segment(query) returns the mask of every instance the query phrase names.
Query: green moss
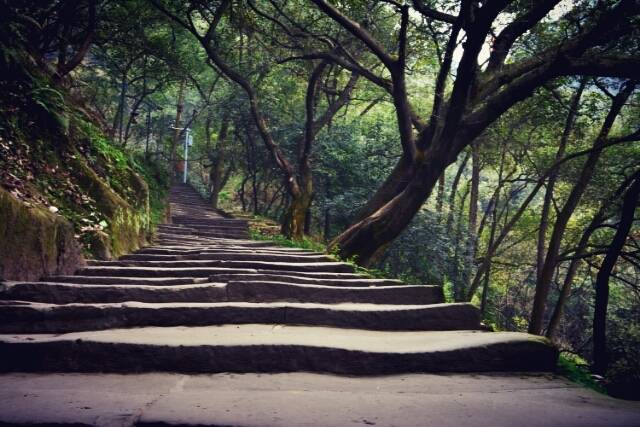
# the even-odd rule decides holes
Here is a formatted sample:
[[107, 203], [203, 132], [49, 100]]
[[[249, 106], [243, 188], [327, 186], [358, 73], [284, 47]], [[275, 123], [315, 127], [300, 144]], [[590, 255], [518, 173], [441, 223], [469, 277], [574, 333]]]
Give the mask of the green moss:
[[[20, 238], [14, 235], [20, 230], [39, 236], [40, 241], [34, 244], [29, 233], [25, 241], [31, 247], [28, 253], [41, 253], [44, 260], [55, 257], [55, 245], [61, 241], [57, 223], [38, 218], [40, 214], [49, 215], [48, 206], [54, 206], [60, 210], [54, 217], [65, 223], [68, 230], [62, 234], [73, 239], [74, 233], [83, 246], [86, 255], [102, 257], [118, 256], [136, 249], [146, 242], [153, 224], [163, 221], [168, 183], [160, 168], [150, 162], [138, 160], [108, 139], [82, 108], [76, 104], [63, 87], [58, 87], [29, 57], [26, 50], [15, 50], [0, 38], [0, 88], [5, 96], [0, 97], [0, 137], [8, 143], [0, 145], [0, 186], [12, 189], [22, 201], [13, 200], [19, 205], [41, 206], [46, 209], [33, 208], [31, 213], [18, 228], [9, 228], [3, 231], [3, 243], [8, 242], [20, 246]], [[39, 224], [46, 230], [36, 233], [27, 226], [30, 221]], [[0, 218], [6, 225], [8, 218]], [[21, 40], [14, 40], [17, 46]], [[35, 262], [32, 256], [29, 262]]]
[[597, 382], [594, 379], [589, 372], [589, 364], [583, 359], [576, 355], [568, 353], [561, 353], [558, 359], [557, 372], [572, 381], [587, 387], [601, 393], [606, 394], [605, 388]]
[[75, 240], [73, 227], [61, 217], [38, 207], [28, 207], [14, 198], [7, 192], [0, 188], [0, 233], [3, 237], [0, 241], [0, 278], [19, 280], [35, 280], [44, 275], [59, 274], [68, 274], [74, 271], [81, 260], [80, 248]]

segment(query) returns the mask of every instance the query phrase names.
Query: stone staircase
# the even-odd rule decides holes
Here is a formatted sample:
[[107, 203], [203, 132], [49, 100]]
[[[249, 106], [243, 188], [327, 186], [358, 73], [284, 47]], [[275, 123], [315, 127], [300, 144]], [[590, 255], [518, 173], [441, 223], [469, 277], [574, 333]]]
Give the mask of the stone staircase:
[[542, 338], [520, 333], [495, 333], [482, 330], [478, 309], [467, 303], [444, 304], [442, 289], [435, 286], [413, 286], [391, 279], [373, 279], [355, 272], [351, 265], [337, 261], [324, 254], [294, 248], [278, 247], [269, 242], [249, 240], [246, 221], [223, 216], [212, 209], [189, 186], [175, 186], [170, 193], [172, 223], [159, 226], [155, 244], [114, 261], [93, 261], [72, 276], [47, 277], [38, 282], [4, 282], [0, 291], [0, 371], [121, 372], [276, 372], [309, 371], [361, 375], [419, 372], [544, 371], [554, 369], [558, 351]]

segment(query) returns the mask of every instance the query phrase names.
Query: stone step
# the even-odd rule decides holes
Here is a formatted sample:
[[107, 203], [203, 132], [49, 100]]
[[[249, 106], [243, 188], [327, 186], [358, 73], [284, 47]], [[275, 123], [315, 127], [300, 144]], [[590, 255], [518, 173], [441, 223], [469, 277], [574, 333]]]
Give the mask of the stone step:
[[[282, 271], [265, 269], [263, 270], [244, 268], [217, 268], [213, 267], [203, 268], [163, 268], [141, 267], [95, 266], [90, 266], [78, 270], [77, 274], [81, 276], [94, 276], [129, 277], [152, 278], [162, 279], [167, 278], [202, 278], [204, 277], [213, 278], [217, 275], [232, 274], [287, 274]], [[294, 275], [318, 279], [359, 279], [363, 277], [357, 274], [347, 273], [312, 272], [296, 271]]]
[[164, 268], [142, 267], [95, 266], [80, 268], [76, 273], [83, 276], [101, 276], [124, 277], [161, 278], [190, 277], [208, 277], [217, 274], [242, 273], [256, 273], [256, 269], [226, 268]]
[[225, 218], [221, 217], [217, 218], [193, 218], [187, 217], [173, 216], [171, 225], [182, 225], [186, 226], [195, 225], [202, 226], [213, 225], [217, 225], [221, 226], [226, 225], [234, 225], [248, 227], [248, 220]]
[[160, 232], [156, 234], [156, 240], [161, 241], [183, 241], [188, 242], [195, 238], [197, 239], [210, 238], [246, 239], [248, 236], [247, 232], [241, 231], [237, 232], [231, 231], [213, 231], [211, 232], [195, 232], [192, 234], [175, 234]]
[[208, 277], [138, 277], [116, 276], [84, 276], [80, 275], [66, 276], [58, 276], [44, 277], [43, 282], [58, 282], [84, 284], [111, 284], [115, 285], [134, 284], [139, 284], [155, 286], [174, 285], [180, 285], [202, 283], [209, 281]]
[[331, 304], [350, 303], [384, 304], [391, 305], [425, 305], [443, 302], [442, 288], [435, 286], [413, 286], [409, 285], [401, 286], [353, 287], [343, 287], [287, 283], [283, 282], [257, 282], [231, 281], [226, 284], [227, 301], [250, 302], [293, 302]]
[[173, 247], [165, 246], [147, 246], [135, 252], [137, 254], [177, 255], [208, 254], [208, 253], [217, 254], [254, 254], [258, 253], [265, 254], [272, 254], [276, 255], [281, 254], [285, 254], [300, 256], [324, 256], [324, 254], [319, 252], [314, 252], [302, 249], [273, 247], [244, 247], [236, 245], [210, 245], [197, 249], [177, 246]]
[[164, 327], [175, 326], [200, 326], [261, 323], [266, 324], [324, 326], [355, 329], [394, 331], [461, 330], [477, 330], [481, 327], [479, 310], [473, 305], [464, 303], [450, 304], [400, 306], [367, 304], [346, 304], [256, 303], [147, 303], [137, 302], [86, 304], [67, 304], [61, 305], [16, 301], [0, 304], [0, 333], [64, 333], [78, 331], [154, 326]]
[[196, 234], [197, 230], [193, 228], [177, 228], [179, 227], [174, 228], [170, 228], [162, 227], [158, 226], [157, 230], [160, 232], [187, 235], [191, 235]]
[[192, 302], [206, 302], [227, 301], [225, 284], [217, 283], [170, 285], [119, 284], [102, 285], [98, 284], [70, 283], [40, 282], [15, 282], [5, 284], [0, 295], [1, 300], [18, 300], [57, 304], [88, 303], [114, 303], [130, 301], [153, 303]]
[[0, 299], [44, 302], [61, 304], [75, 302], [116, 302], [133, 301], [156, 302], [285, 302], [330, 304], [351, 303], [397, 305], [425, 305], [443, 303], [442, 288], [433, 286], [407, 286], [345, 287], [314, 285], [264, 281], [255, 282], [231, 281], [227, 283], [216, 282], [182, 285], [106, 284], [38, 282], [17, 282], [4, 285], [0, 294]]
[[172, 255], [162, 254], [148, 254], [140, 253], [121, 256], [118, 260], [125, 261], [171, 261], [188, 260], [237, 261], [257, 261], [270, 262], [268, 261], [293, 263], [300, 262], [304, 263], [317, 262], [335, 262], [331, 257], [324, 255], [308, 255], [286, 254], [260, 253], [253, 252], [249, 253], [228, 252], [224, 253], [207, 252], [205, 253], [199, 252], [191, 254]]
[[[231, 247], [236, 248], [247, 249], [278, 248], [281, 250], [287, 249], [274, 246], [273, 243], [265, 241], [256, 241], [245, 239], [227, 239], [219, 238], [217, 239], [208, 239], [203, 243], [198, 241], [190, 242], [185, 242], [187, 241], [172, 244], [154, 245], [150, 247], [156, 247], [160, 246], [169, 249], [175, 248], [183, 250], [191, 250], [198, 249]], [[291, 248], [295, 251], [299, 251], [299, 249]]]
[[392, 279], [379, 279], [362, 277], [354, 278], [319, 278], [304, 276], [294, 273], [280, 274], [254, 273], [252, 274], [220, 274], [210, 277], [211, 281], [227, 282], [232, 281], [255, 282], [282, 282], [296, 284], [307, 284], [329, 286], [363, 287], [386, 286], [407, 286], [404, 282]]
[[151, 261], [137, 260], [105, 261], [89, 260], [86, 265], [93, 266], [145, 267], [172, 268], [193, 268], [210, 267], [264, 269], [268, 268], [273, 270], [286, 271], [321, 272], [344, 273], [352, 273], [354, 270], [353, 266], [344, 263], [332, 262], [284, 262], [268, 261], [204, 260]]
[[490, 333], [475, 331], [440, 331], [396, 332], [301, 326], [276, 326], [272, 324], [233, 325], [190, 327], [149, 327], [80, 332], [61, 334], [0, 334], [0, 353], [4, 356], [0, 371], [129, 372], [169, 371], [174, 372], [286, 372], [300, 371], [358, 375], [376, 375], [420, 372], [547, 371], [554, 370], [558, 352], [545, 338], [519, 333]]

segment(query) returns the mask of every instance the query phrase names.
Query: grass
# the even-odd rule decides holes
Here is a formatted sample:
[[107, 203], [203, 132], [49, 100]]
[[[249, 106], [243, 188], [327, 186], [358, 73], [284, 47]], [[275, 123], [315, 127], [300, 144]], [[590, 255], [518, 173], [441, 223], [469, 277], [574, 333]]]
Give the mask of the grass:
[[558, 361], [557, 370], [559, 374], [574, 382], [603, 394], [607, 394], [605, 388], [594, 379], [589, 372], [588, 367], [588, 363], [579, 356], [569, 353], [564, 352], [560, 354]]

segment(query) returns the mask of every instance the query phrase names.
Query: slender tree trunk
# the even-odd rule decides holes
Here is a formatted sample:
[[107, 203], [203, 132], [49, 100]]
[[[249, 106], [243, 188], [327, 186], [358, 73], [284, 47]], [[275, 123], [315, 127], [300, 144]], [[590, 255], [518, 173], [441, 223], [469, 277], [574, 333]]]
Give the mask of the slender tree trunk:
[[453, 222], [455, 209], [455, 197], [457, 193], [458, 188], [461, 177], [466, 167], [469, 157], [469, 153], [466, 153], [455, 175], [451, 188], [448, 202], [449, 206], [449, 211], [447, 217], [446, 226], [447, 234], [449, 234], [451, 230]]
[[441, 215], [442, 211], [444, 199], [445, 185], [445, 173], [442, 173], [438, 181], [438, 187], [436, 201], [436, 212], [440, 213]]
[[579, 176], [556, 220], [553, 229], [544, 263], [540, 277], [536, 284], [536, 289], [529, 327], [529, 333], [541, 335], [547, 301], [564, 232], [569, 221], [594, 173], [601, 151], [597, 149], [605, 143], [612, 125], [624, 104], [634, 88], [635, 84], [625, 84], [616, 96], [599, 133], [593, 144], [595, 150], [591, 152], [584, 164]]
[[[491, 265], [492, 256], [488, 253], [487, 265], [486, 270], [484, 274], [484, 280], [481, 298], [481, 305], [480, 310], [482, 315], [486, 314], [486, 309], [487, 305], [489, 288], [490, 283]], [[492, 220], [489, 239], [488, 247], [493, 246], [498, 222], [497, 207], [497, 203], [499, 203], [499, 193], [496, 198], [496, 203], [492, 212]]]
[[570, 294], [572, 284], [581, 261], [581, 257], [584, 253], [592, 233], [601, 222], [603, 217], [604, 210], [602, 208], [594, 217], [589, 225], [585, 230], [582, 235], [574, 255], [575, 257], [570, 263], [564, 279], [562, 287], [555, 307], [551, 317], [549, 323], [546, 333], [547, 338], [554, 339], [558, 330], [565, 306]]
[[461, 198], [460, 205], [456, 220], [455, 245], [452, 264], [453, 268], [450, 274], [453, 281], [454, 289], [454, 298], [457, 302], [461, 300], [465, 292], [465, 288], [467, 284], [464, 275], [467, 269], [466, 265], [467, 259], [465, 255], [463, 258], [463, 266], [460, 265], [460, 254], [461, 250], [466, 254], [466, 250], [468, 246], [464, 243], [462, 229], [464, 213], [465, 201], [470, 191], [470, 187], [467, 186], [464, 193]]
[[548, 326], [546, 336], [551, 339], [554, 339], [557, 333], [566, 303], [569, 297], [573, 281], [592, 234], [600, 225], [605, 220], [607, 209], [618, 200], [628, 187], [633, 180], [640, 175], [640, 170], [623, 182], [611, 196], [607, 200], [603, 201], [599, 211], [595, 214], [590, 223], [585, 229], [578, 243], [564, 279], [562, 288]]
[[[541, 280], [546, 252], [546, 235], [548, 230], [550, 213], [555, 185], [558, 175], [558, 170], [556, 167], [549, 176], [544, 197], [538, 232], [536, 264], [537, 280]], [[584, 89], [586, 85], [587, 79], [583, 77], [578, 88], [572, 98], [558, 149], [556, 153], [555, 162], [564, 157], [569, 138], [572, 132], [578, 112], [581, 98]]]
[[480, 158], [479, 147], [480, 141], [478, 140], [471, 145], [472, 159], [472, 174], [471, 179], [469, 208], [468, 225], [468, 233], [465, 266], [465, 288], [468, 289], [470, 285], [471, 272], [473, 268], [475, 257], [476, 259], [478, 236], [478, 204], [479, 194], [480, 172]]
[[595, 290], [595, 302], [593, 324], [593, 355], [594, 359], [593, 372], [602, 375], [606, 373], [608, 362], [606, 335], [606, 325], [609, 294], [609, 280], [617, 260], [625, 244], [628, 235], [633, 223], [635, 211], [640, 199], [640, 177], [637, 176], [626, 193], [623, 200], [621, 217], [615, 234], [596, 277]]

